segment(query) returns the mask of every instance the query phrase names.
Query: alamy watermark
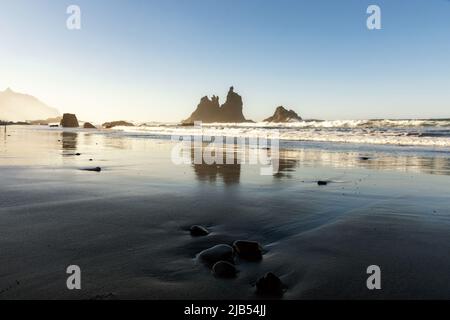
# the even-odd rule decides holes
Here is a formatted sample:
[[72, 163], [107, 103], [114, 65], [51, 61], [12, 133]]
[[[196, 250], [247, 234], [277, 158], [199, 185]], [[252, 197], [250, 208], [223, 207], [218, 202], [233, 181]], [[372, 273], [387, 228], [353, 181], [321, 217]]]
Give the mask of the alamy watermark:
[[[69, 16], [66, 21], [66, 25], [67, 29], [72, 30], [81, 30], [81, 10], [80, 6], [73, 4], [67, 7], [66, 12]], [[373, 4], [368, 6], [366, 12], [369, 16], [366, 21], [366, 25], [369, 30], [379, 30], [382, 28], [381, 23], [381, 8], [377, 5]]]
[[220, 135], [214, 136], [203, 134], [203, 128], [201, 122], [195, 122], [196, 133], [192, 135], [172, 135], [171, 140], [176, 143], [172, 150], [171, 156], [172, 162], [176, 165], [188, 164], [203, 165], [234, 165], [239, 164], [260, 165], [260, 175], [273, 175], [278, 173], [279, 169], [279, 132], [273, 129], [270, 134], [251, 137], [245, 137], [223, 136]]
[[366, 281], [366, 285], [369, 290], [381, 290], [381, 270], [379, 266], [377, 265], [370, 265], [372, 266], [368, 266], [366, 272], [370, 275]]
[[75, 265], [71, 265], [67, 267], [66, 272], [66, 273], [70, 275], [67, 279], [66, 281], [66, 285], [69, 290], [81, 290], [81, 270], [79, 266]]
[[71, 5], [67, 7], [66, 12], [69, 16], [66, 21], [66, 25], [67, 29], [72, 30], [80, 30], [81, 28], [81, 8], [77, 5]]
[[371, 30], [380, 30], [381, 28], [381, 8], [377, 5], [371, 5], [366, 9], [367, 14], [371, 14], [370, 15], [367, 19], [366, 24], [368, 29]]

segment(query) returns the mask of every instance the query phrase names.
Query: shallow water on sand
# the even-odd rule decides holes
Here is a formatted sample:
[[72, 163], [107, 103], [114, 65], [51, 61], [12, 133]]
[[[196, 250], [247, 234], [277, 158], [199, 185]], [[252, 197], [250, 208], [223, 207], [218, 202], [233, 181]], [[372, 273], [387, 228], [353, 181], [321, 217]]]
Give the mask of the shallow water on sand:
[[[284, 299], [335, 298], [450, 298], [450, 261], [448, 254], [450, 247], [450, 163], [448, 154], [422, 154], [365, 148], [322, 148], [319, 144], [280, 149], [280, 172], [272, 176], [261, 176], [259, 165], [239, 164], [220, 165], [196, 164], [175, 165], [171, 160], [172, 142], [166, 140], [123, 136], [110, 131], [61, 130], [10, 126], [0, 137], [0, 298], [157, 298], [256, 299], [254, 282], [267, 271], [275, 272], [288, 287]], [[200, 251], [221, 243], [231, 244], [236, 239], [257, 240], [264, 246], [265, 253], [261, 263], [237, 261], [238, 275], [236, 279], [218, 279], [194, 258]], [[66, 266], [78, 264], [82, 271], [82, 291], [69, 291], [66, 287]], [[366, 287], [366, 267], [378, 264], [382, 271], [382, 291], [369, 291]], [[212, 231], [207, 237], [192, 238], [187, 230], [193, 224], [204, 225]], [[97, 166], [102, 168], [101, 173], [79, 170]], [[329, 181], [327, 186], [317, 186], [317, 180]]]

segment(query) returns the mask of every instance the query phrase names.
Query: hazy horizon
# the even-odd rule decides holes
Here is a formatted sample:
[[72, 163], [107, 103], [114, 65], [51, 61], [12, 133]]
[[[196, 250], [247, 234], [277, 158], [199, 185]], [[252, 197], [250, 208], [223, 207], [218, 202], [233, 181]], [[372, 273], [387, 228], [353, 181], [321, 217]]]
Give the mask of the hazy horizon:
[[[243, 97], [245, 118], [259, 121], [273, 114], [276, 107], [281, 105], [294, 110], [305, 119], [416, 119], [449, 118], [450, 85], [450, 2], [442, 0], [427, 1], [417, 0], [405, 2], [352, 0], [338, 3], [334, 1], [199, 1], [193, 2], [173, 1], [132, 1], [128, 3], [117, 1], [59, 1], [42, 0], [32, 2], [19, 0], [2, 4], [0, 26], [3, 36], [0, 54], [0, 91], [10, 87], [14, 91], [31, 95], [62, 112], [76, 113], [79, 119], [98, 123], [113, 120], [177, 122], [190, 116], [202, 96], [218, 95], [222, 104], [231, 85]], [[73, 3], [79, 5], [82, 13], [82, 29], [70, 31], [66, 27], [66, 8]], [[367, 7], [371, 4], [380, 5], [382, 15], [382, 30], [366, 29]]]

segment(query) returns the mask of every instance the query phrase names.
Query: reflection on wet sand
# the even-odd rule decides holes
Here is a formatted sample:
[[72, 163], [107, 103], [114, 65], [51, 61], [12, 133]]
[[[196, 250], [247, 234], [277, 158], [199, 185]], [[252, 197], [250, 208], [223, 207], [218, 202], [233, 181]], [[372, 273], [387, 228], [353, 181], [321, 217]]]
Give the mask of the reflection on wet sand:
[[61, 138], [62, 150], [65, 151], [75, 151], [77, 148], [78, 133], [74, 132], [68, 132], [65, 131], [61, 132]]
[[278, 172], [273, 175], [276, 178], [289, 178], [291, 177], [293, 172], [295, 172], [299, 162], [297, 159], [291, 158], [281, 157], [280, 155], [279, 164], [279, 168]]
[[3, 129], [2, 127], [2, 131], [1, 129], [0, 132], [2, 133], [2, 137], [5, 144], [6, 143], [7, 133], [7, 127], [5, 124]]
[[[277, 179], [290, 178], [301, 168], [312, 168], [320, 166], [341, 169], [345, 169], [358, 168], [376, 170], [394, 170], [409, 173], [419, 173], [445, 175], [450, 175], [450, 158], [446, 157], [425, 157], [409, 155], [409, 156], [379, 153], [369, 156], [366, 154], [362, 157], [360, 153], [356, 152], [343, 152], [313, 149], [283, 149], [279, 151], [279, 171], [272, 176]], [[226, 184], [240, 183], [241, 172], [248, 169], [249, 164], [241, 161], [242, 159], [237, 155], [244, 155], [248, 154], [248, 149], [241, 149], [238, 145], [234, 145], [234, 148], [224, 148], [221, 150], [223, 161], [222, 163], [206, 163], [202, 156], [201, 163], [194, 163], [194, 157], [195, 151], [193, 147], [191, 150], [191, 159], [192, 165], [196, 178], [200, 181], [216, 182], [219, 178]], [[226, 160], [231, 152], [234, 162], [226, 164]]]
[[195, 173], [197, 179], [200, 181], [216, 182], [218, 178], [221, 178], [224, 184], [227, 185], [236, 184], [240, 182], [241, 169], [241, 165], [239, 162], [237, 151], [233, 151], [233, 163], [227, 163], [226, 161], [229, 150], [223, 149], [222, 159], [223, 158], [222, 164], [207, 164], [205, 161], [203, 155], [201, 158], [201, 163], [197, 164], [194, 160], [195, 156], [195, 149], [191, 147], [191, 156], [192, 166]]
[[[168, 167], [174, 164], [170, 158], [172, 144], [166, 140], [123, 136], [115, 132], [108, 133], [100, 132], [87, 134], [83, 132], [63, 131], [37, 129], [31, 126], [8, 126], [6, 133], [2, 127], [0, 133], [2, 157], [2, 164], [41, 164], [54, 163], [55, 159], [51, 156], [53, 151], [65, 155], [90, 152], [91, 157], [103, 157], [106, 153], [110, 156], [123, 162], [123, 156], [147, 163], [151, 154], [157, 153], [166, 158]], [[356, 168], [374, 170], [392, 170], [408, 173], [419, 173], [441, 175], [450, 175], [450, 153], [446, 152], [411, 153], [377, 152], [376, 149], [362, 152], [350, 149], [340, 150], [338, 145], [334, 150], [303, 146], [295, 148], [280, 148], [279, 153], [279, 171], [273, 177], [277, 179], [290, 178], [303, 168], [324, 167], [342, 169], [349, 169]], [[197, 179], [203, 181], [213, 181], [221, 180], [226, 184], [240, 183], [244, 172], [258, 170], [265, 165], [259, 162], [255, 165], [251, 165], [248, 160], [250, 151], [248, 147], [235, 145], [222, 148], [224, 164], [220, 164], [202, 161], [191, 165]], [[186, 153], [193, 163], [194, 151], [189, 148]], [[235, 160], [230, 164], [225, 163], [230, 154]], [[268, 150], [268, 156], [271, 157], [271, 150]], [[247, 161], [241, 163], [242, 158]]]
[[337, 168], [360, 168], [380, 170], [393, 170], [405, 172], [446, 175], [450, 175], [450, 157], [441, 156], [432, 157], [409, 155], [400, 155], [385, 153], [375, 153], [372, 155], [362, 157], [358, 152], [344, 152], [313, 149], [300, 149], [296, 150], [280, 150], [280, 169], [284, 160], [287, 161], [287, 159], [296, 160], [300, 167], [314, 167], [319, 165]]

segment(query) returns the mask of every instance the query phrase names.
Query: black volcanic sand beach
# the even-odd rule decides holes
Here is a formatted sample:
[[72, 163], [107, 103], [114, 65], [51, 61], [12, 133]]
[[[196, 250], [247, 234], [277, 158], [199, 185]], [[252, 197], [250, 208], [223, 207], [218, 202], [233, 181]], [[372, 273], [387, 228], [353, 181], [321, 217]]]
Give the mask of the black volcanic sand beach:
[[[422, 157], [405, 154], [349, 151], [302, 147], [280, 151], [280, 173], [273, 176], [262, 176], [258, 165], [234, 164], [221, 166], [202, 164], [174, 165], [171, 159], [172, 141], [139, 137], [125, 137], [116, 132], [50, 129], [10, 126], [5, 136], [2, 128], [0, 135], [0, 299], [258, 299], [254, 283], [267, 272], [275, 273], [287, 287], [282, 299], [359, 299], [450, 298], [450, 164], [448, 153]], [[255, 240], [262, 245], [264, 252], [261, 262], [236, 259], [237, 277], [229, 279], [216, 278], [207, 267], [195, 258], [198, 253], [217, 244], [231, 244], [236, 240]], [[82, 270], [82, 289], [70, 291], [66, 287], [66, 267], [77, 264]], [[367, 266], [376, 264], [381, 267], [381, 290], [371, 291], [366, 288]], [[192, 237], [189, 231], [191, 225], [202, 225], [211, 232], [208, 236]], [[102, 172], [81, 170], [100, 167]], [[327, 185], [319, 186], [317, 180], [327, 181]]]

